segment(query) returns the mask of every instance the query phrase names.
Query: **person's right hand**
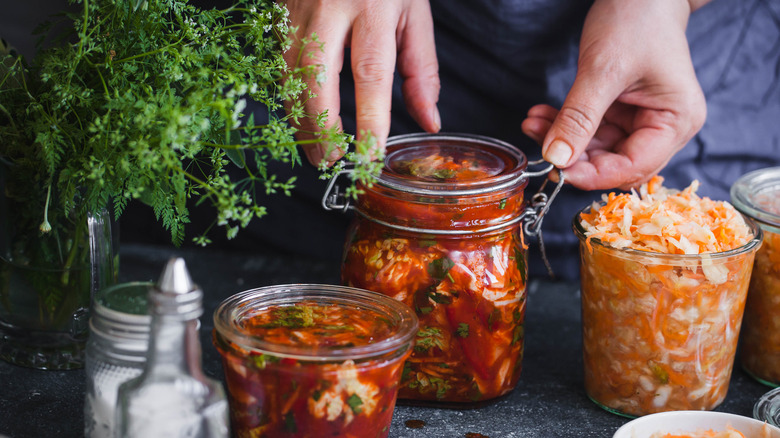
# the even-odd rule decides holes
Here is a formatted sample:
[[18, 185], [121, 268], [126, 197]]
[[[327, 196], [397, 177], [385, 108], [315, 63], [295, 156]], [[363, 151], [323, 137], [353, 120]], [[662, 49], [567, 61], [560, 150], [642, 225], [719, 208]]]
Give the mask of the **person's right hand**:
[[[285, 0], [292, 26], [297, 28], [296, 36], [298, 40], [316, 34], [324, 46], [321, 52], [313, 44], [303, 48], [303, 54], [295, 44], [284, 56], [289, 65], [293, 66], [300, 60], [301, 66], [319, 64], [325, 67], [325, 81], [318, 85], [312, 77], [309, 86], [317, 96], [309, 99], [304, 108], [309, 115], [328, 111], [327, 128], [336, 125], [341, 129], [340, 110], [339, 75], [344, 61], [345, 47], [351, 49], [351, 63], [355, 84], [357, 135], [358, 141], [369, 133], [376, 137], [379, 148], [383, 150], [389, 132], [393, 77], [396, 66], [403, 81], [403, 92], [408, 112], [426, 132], [437, 132], [441, 124], [437, 107], [439, 88], [438, 65], [434, 44], [433, 25], [428, 0]], [[307, 159], [314, 165], [319, 165], [323, 159], [330, 165], [347, 151], [335, 150], [328, 151], [328, 145], [311, 144], [303, 146]], [[312, 121], [302, 119], [298, 139], [312, 139], [317, 128]], [[306, 54], [313, 49], [314, 57]]]

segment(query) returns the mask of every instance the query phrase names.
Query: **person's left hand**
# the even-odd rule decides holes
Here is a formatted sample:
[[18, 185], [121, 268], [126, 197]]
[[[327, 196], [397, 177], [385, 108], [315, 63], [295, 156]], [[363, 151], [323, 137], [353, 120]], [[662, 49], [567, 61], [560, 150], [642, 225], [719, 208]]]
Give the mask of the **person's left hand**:
[[706, 117], [706, 103], [692, 65], [685, 30], [692, 7], [686, 1], [674, 0], [596, 0], [585, 20], [580, 46], [578, 70], [574, 83], [560, 110], [544, 104], [532, 107], [522, 125], [523, 132], [542, 145], [544, 159], [565, 170], [566, 181], [579, 188], [587, 190], [636, 187], [658, 173], [679, 150], [701, 129]]

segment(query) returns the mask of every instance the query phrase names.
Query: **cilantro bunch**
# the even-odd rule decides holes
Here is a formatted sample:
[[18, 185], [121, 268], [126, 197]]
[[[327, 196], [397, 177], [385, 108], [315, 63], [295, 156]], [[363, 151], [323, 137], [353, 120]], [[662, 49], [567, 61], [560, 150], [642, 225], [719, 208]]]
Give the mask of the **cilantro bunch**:
[[[7, 57], [0, 62], [0, 166], [4, 167], [6, 195], [25, 209], [22, 215], [39, 224], [41, 231], [49, 231], [51, 217], [75, 210], [95, 212], [111, 203], [118, 218], [131, 199], [139, 199], [151, 206], [176, 245], [183, 242], [189, 204], [208, 202], [216, 209], [214, 224], [225, 227], [228, 239], [267, 210], [256, 202], [258, 193], [289, 193], [296, 178], [281, 181], [268, 171], [271, 160], [300, 164], [295, 120], [312, 116], [322, 128], [327, 114], [305, 114], [303, 103], [313, 96], [305, 81], [320, 74], [318, 67], [287, 66], [282, 55], [292, 44], [319, 45], [315, 36], [294, 42], [285, 7], [270, 0], [237, 0], [233, 7], [223, 10], [202, 10], [182, 0], [69, 0], [81, 10], [61, 16], [73, 25], [54, 47], [40, 51], [29, 63], [21, 57]], [[357, 177], [369, 180], [379, 169], [369, 158], [369, 148], [361, 144], [347, 156], [357, 164]], [[333, 129], [320, 131], [316, 140], [347, 150], [353, 137]], [[269, 116], [265, 121], [243, 114], [248, 98], [267, 106]], [[227, 166], [240, 167], [242, 176], [236, 181], [228, 175]], [[207, 245], [207, 231], [194, 240]]]

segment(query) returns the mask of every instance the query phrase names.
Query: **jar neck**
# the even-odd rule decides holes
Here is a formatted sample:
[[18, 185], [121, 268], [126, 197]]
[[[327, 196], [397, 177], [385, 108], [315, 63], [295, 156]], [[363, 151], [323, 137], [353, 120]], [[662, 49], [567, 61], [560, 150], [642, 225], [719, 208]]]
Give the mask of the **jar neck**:
[[365, 189], [356, 205], [356, 211], [362, 217], [393, 228], [421, 232], [433, 232], [440, 231], [453, 234], [487, 232], [502, 228], [518, 222], [523, 214], [526, 206], [523, 189], [527, 186], [525, 182], [507, 189], [465, 197], [448, 196], [444, 194], [440, 196], [420, 196], [396, 191], [376, 185], [369, 189]]
[[201, 364], [201, 347], [198, 332], [197, 318], [187, 320], [167, 315], [155, 315], [152, 320], [151, 333], [147, 363], [145, 372], [149, 375], [160, 374], [184, 374], [198, 377], [202, 375]]

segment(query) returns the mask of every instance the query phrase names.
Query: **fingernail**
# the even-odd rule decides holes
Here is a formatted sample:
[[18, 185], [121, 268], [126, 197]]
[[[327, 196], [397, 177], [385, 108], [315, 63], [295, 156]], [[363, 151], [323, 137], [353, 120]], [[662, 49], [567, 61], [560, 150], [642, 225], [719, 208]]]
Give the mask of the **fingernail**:
[[554, 140], [548, 147], [545, 156], [546, 160], [557, 167], [565, 167], [572, 155], [572, 149], [568, 144], [561, 140]]
[[441, 118], [440, 113], [437, 106], [434, 106], [433, 109], [434, 130], [434, 132], [438, 132], [441, 128]]

